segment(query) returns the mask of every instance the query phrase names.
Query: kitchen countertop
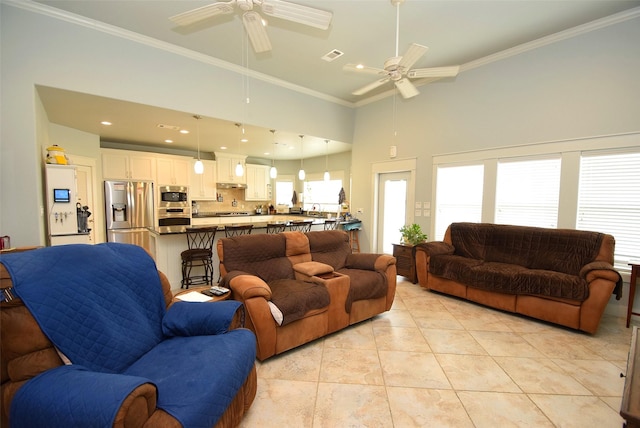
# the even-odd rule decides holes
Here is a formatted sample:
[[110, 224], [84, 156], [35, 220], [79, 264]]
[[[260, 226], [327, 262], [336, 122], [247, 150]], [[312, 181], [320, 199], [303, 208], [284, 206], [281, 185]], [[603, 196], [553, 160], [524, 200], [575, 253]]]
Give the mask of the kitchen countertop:
[[[265, 220], [264, 222], [258, 221], [242, 221], [246, 219], [258, 217], [261, 215], [249, 215], [245, 214], [235, 215], [220, 215], [217, 213], [205, 213], [192, 214], [192, 218], [233, 218], [234, 220], [233, 225], [253, 224], [253, 229], [265, 229], [268, 223], [283, 224], [289, 225], [291, 220], [280, 221], [276, 220], [269, 221]], [[330, 219], [317, 216], [310, 216], [302, 214], [271, 214], [268, 216], [276, 217], [276, 216], [299, 217], [302, 219], [309, 220], [312, 225], [323, 225], [326, 220], [335, 220], [335, 218]], [[215, 226], [219, 231], [223, 231], [225, 228], [225, 224], [205, 225], [191, 225], [191, 229], [202, 227], [211, 227]], [[343, 225], [360, 222], [358, 219], [352, 219], [347, 221], [339, 220], [339, 224]], [[166, 232], [158, 234], [161, 235], [182, 234], [186, 232]], [[266, 216], [268, 214], [262, 214]]]

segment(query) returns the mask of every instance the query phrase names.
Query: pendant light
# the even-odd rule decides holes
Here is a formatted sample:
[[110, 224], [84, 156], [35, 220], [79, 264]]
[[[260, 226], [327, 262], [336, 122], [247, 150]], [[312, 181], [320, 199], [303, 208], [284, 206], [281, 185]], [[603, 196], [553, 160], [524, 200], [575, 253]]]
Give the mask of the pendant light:
[[273, 179], [277, 178], [277, 170], [275, 166], [275, 153], [276, 149], [275, 132], [277, 132], [273, 129], [269, 131], [272, 133], [273, 137], [273, 146], [272, 165], [269, 174], [270, 174], [270, 178]]
[[203, 174], [204, 170], [204, 166], [203, 163], [200, 158], [200, 132], [199, 121], [201, 118], [201, 116], [197, 115], [192, 116], [198, 121], [197, 124], [197, 152], [198, 156], [197, 160], [194, 164], [194, 170], [195, 174]]
[[325, 165], [324, 180], [325, 182], [330, 181], [330, 174], [328, 170], [328, 146], [329, 140], [325, 140], [326, 146], [326, 154]]
[[[237, 164], [235, 167], [235, 175], [238, 177], [242, 177], [244, 174], [244, 168], [241, 162], [239, 160]], [[240, 128], [242, 125], [239, 123], [234, 124], [239, 128], [241, 133], [241, 139], [245, 137], [242, 137], [242, 134], [244, 134], [244, 128], [241, 129]]]
[[304, 135], [299, 135], [299, 136], [301, 140], [300, 146], [301, 150], [301, 165], [298, 175], [299, 180], [304, 180], [306, 176], [303, 165], [303, 139]]

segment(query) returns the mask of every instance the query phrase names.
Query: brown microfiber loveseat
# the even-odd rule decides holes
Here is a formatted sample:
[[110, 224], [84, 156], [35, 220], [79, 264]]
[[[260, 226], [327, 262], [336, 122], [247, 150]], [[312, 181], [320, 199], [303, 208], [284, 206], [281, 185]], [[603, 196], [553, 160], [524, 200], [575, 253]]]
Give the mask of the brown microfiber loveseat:
[[263, 360], [389, 310], [394, 300], [396, 285], [396, 273], [395, 258], [389, 255], [352, 253], [348, 236], [344, 231], [298, 232], [285, 232], [277, 234], [258, 234], [219, 239], [217, 247], [223, 284], [232, 290], [232, 298], [243, 302], [246, 310], [246, 327], [254, 331], [257, 341], [257, 359]]
[[611, 294], [615, 292], [618, 300], [621, 296], [622, 280], [618, 272], [612, 268], [615, 242], [611, 235], [586, 231], [475, 223], [452, 223], [447, 230], [443, 241], [419, 244], [416, 249], [416, 268], [420, 285], [425, 288], [459, 297], [499, 309], [525, 315], [591, 333], [595, 333]]

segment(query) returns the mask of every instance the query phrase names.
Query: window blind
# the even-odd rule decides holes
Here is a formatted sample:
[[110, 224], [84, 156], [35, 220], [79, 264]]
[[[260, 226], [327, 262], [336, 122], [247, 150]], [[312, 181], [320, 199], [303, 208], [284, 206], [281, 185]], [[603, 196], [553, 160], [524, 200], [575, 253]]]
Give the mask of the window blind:
[[576, 228], [583, 230], [593, 230], [613, 235], [616, 241], [614, 266], [621, 271], [630, 271], [627, 263], [631, 260], [640, 260], [640, 151], [628, 151], [586, 152], [581, 154]]
[[435, 233], [434, 240], [442, 240], [448, 226], [453, 222], [480, 222], [482, 213], [483, 184], [484, 166], [480, 164], [475, 165], [453, 166], [438, 166], [436, 174]]
[[560, 181], [561, 159], [557, 158], [513, 160], [499, 160], [497, 169], [495, 223], [553, 228], [557, 228]]

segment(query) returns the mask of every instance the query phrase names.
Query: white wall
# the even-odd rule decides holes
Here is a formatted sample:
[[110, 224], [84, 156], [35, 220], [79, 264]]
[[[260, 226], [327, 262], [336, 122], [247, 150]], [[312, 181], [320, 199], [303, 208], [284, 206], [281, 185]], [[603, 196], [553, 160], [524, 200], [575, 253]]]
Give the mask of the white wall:
[[[44, 244], [43, 221], [40, 211], [42, 198], [41, 175], [41, 147], [48, 144], [48, 121], [36, 94], [35, 85], [49, 86], [182, 111], [192, 112], [228, 120], [239, 120], [244, 114], [241, 78], [235, 73], [177, 54], [2, 3], [0, 7], [0, 29], [2, 60], [0, 67], [2, 79], [1, 109], [2, 127], [0, 134], [1, 153], [0, 162], [0, 233], [12, 235], [12, 246]], [[353, 111], [349, 108], [263, 82], [251, 81], [251, 106], [248, 123], [269, 128], [292, 129], [304, 134], [325, 136], [333, 140], [351, 142], [353, 127]], [[278, 108], [273, 108], [273, 101], [278, 99]]]
[[[453, 81], [443, 81], [420, 87], [421, 95], [409, 100], [397, 99], [397, 137], [393, 137], [393, 99], [387, 99], [357, 109], [352, 157], [353, 196], [352, 207], [365, 207], [363, 217], [365, 229], [360, 234], [361, 247], [370, 248], [373, 195], [371, 168], [373, 163], [388, 161], [389, 145], [398, 145], [398, 159], [416, 157], [418, 162], [415, 201], [431, 201], [432, 156], [481, 149], [639, 131], [640, 127], [640, 52], [640, 18], [569, 39], [462, 73]], [[415, 221], [427, 230], [431, 230], [430, 218], [416, 217]]]

